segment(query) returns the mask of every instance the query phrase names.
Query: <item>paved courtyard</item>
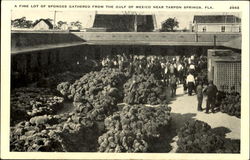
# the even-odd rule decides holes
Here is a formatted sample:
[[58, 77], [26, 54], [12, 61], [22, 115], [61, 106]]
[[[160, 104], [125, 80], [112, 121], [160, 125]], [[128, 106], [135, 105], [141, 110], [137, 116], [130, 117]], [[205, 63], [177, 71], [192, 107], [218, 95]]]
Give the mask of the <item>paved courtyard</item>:
[[[224, 134], [226, 138], [235, 139], [240, 139], [240, 132], [241, 126], [240, 119], [236, 117], [223, 113], [219, 112], [206, 114], [204, 110], [202, 112], [198, 112], [197, 109], [197, 99], [196, 95], [190, 96], [186, 94], [184, 94], [183, 89], [181, 85], [179, 85], [176, 92], [176, 97], [172, 99], [172, 100], [169, 105], [172, 109], [171, 113], [172, 115], [172, 128], [178, 130], [184, 123], [188, 121], [199, 120], [208, 123], [214, 130], [214, 131], [219, 133], [220, 134]], [[177, 136], [173, 136], [175, 137], [172, 137], [172, 150], [169, 152], [175, 152], [177, 146], [176, 144]], [[206, 105], [206, 97], [204, 97], [203, 101], [202, 108], [205, 109]]]

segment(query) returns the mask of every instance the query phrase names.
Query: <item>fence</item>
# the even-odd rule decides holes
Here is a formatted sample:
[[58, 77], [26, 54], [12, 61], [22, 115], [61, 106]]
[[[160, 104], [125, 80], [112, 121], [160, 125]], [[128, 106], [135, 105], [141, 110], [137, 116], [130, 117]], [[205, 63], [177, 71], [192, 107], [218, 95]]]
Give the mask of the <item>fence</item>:
[[230, 50], [213, 49], [209, 49], [208, 52], [208, 78], [209, 80], [213, 80], [215, 85], [219, 88], [222, 86], [224, 86], [225, 91], [230, 91], [231, 87], [235, 87], [235, 90], [240, 93], [241, 89], [241, 55]]

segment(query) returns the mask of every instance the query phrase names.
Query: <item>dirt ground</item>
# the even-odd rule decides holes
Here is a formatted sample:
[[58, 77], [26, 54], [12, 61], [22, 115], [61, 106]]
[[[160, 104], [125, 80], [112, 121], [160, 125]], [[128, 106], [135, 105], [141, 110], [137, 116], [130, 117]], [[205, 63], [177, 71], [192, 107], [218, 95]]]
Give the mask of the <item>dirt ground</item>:
[[[197, 108], [197, 99], [196, 95], [189, 96], [183, 92], [183, 86], [179, 85], [176, 92], [176, 97], [173, 98], [170, 103], [169, 106], [171, 106], [172, 110], [171, 109], [172, 122], [171, 126], [172, 126], [171, 130], [177, 130], [182, 127], [183, 124], [188, 121], [199, 120], [207, 123], [211, 126], [213, 130], [219, 134], [223, 134], [226, 138], [235, 139], [240, 139], [240, 132], [241, 126], [240, 119], [236, 117], [223, 113], [219, 112], [213, 113], [206, 114], [205, 112], [206, 104], [206, 97], [204, 97], [202, 106], [203, 110], [202, 112], [198, 111]], [[176, 142], [178, 137], [177, 138], [176, 133], [172, 132], [171, 134], [170, 132], [172, 139], [171, 144], [172, 148], [170, 152], [174, 153], [176, 151], [177, 147], [177, 146]]]

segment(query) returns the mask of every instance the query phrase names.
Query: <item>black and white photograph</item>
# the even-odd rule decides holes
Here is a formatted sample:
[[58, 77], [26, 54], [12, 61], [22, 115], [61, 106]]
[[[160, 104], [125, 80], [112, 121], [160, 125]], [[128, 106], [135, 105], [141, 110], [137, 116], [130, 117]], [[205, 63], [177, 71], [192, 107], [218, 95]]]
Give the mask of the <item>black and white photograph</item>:
[[213, 11], [208, 12], [200, 11], [157, 11], [148, 9], [143, 11], [105, 10], [85, 10], [88, 6], [71, 4], [67, 6], [72, 9], [39, 9], [35, 11], [31, 9], [10, 9], [10, 50], [9, 57], [10, 69], [9, 78], [10, 82], [9, 97], [9, 129], [8, 152], [13, 153], [36, 153], [40, 152], [73, 153], [128, 153], [132, 155], [136, 153], [154, 153], [177, 154], [181, 153], [200, 154], [229, 154], [238, 155], [242, 153], [242, 128], [244, 124], [241, 118], [247, 114], [242, 112], [242, 105], [242, 94], [247, 93], [242, 91], [243, 55], [242, 47], [243, 23], [242, 12], [229, 11], [225, 12]]

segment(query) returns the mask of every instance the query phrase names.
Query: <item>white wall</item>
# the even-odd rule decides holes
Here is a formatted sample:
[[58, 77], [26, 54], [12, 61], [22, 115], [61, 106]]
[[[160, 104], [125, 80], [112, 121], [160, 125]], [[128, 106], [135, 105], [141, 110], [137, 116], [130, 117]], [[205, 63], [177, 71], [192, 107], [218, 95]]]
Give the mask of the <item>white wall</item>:
[[224, 26], [225, 26], [225, 32], [239, 32], [239, 26], [241, 25], [237, 24], [238, 25], [232, 24], [225, 24], [227, 25], [223, 24], [197, 24], [198, 26], [197, 25], [198, 32], [203, 32], [203, 27], [206, 27], [206, 32], [221, 32], [221, 27]]
[[67, 24], [63, 24], [61, 27], [62, 30], [68, 30], [68, 25]]
[[33, 29], [36, 30], [49, 30], [49, 26], [43, 21], [41, 21], [36, 25], [35, 25]]

